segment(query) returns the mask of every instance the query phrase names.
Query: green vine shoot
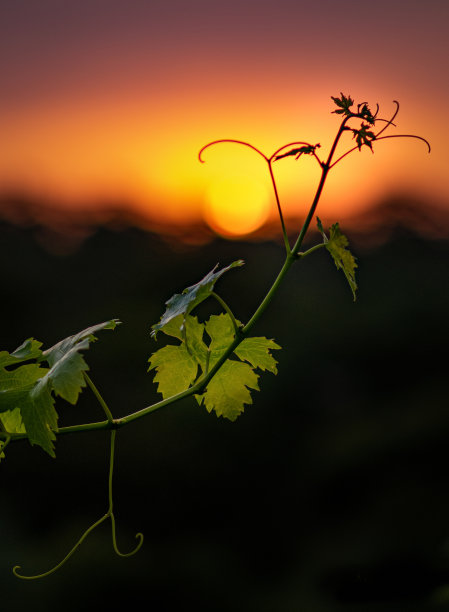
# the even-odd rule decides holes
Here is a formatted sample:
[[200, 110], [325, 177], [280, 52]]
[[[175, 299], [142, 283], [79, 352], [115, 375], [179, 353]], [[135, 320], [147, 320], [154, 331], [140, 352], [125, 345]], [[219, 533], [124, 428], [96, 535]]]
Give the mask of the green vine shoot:
[[[135, 548], [123, 554], [118, 548], [116, 538], [116, 524], [113, 508], [113, 475], [117, 430], [188, 397], [210, 412], [234, 422], [253, 401], [254, 392], [259, 390], [259, 378], [266, 372], [277, 374], [276, 352], [281, 348], [274, 340], [261, 336], [251, 336], [252, 329], [269, 306], [292, 266], [320, 249], [326, 249], [339, 270], [343, 272], [355, 301], [357, 292], [356, 261], [349, 249], [348, 241], [336, 221], [327, 231], [317, 216], [315, 221], [323, 240], [305, 251], [301, 250], [306, 235], [314, 218], [329, 172], [352, 152], [368, 149], [372, 152], [380, 141], [395, 138], [411, 138], [423, 141], [430, 152], [430, 145], [426, 139], [412, 134], [385, 133], [392, 127], [399, 111], [399, 103], [394, 100], [395, 110], [390, 118], [379, 118], [379, 105], [373, 113], [367, 102], [355, 103], [352, 98], [341, 93], [340, 97], [331, 97], [340, 123], [327, 156], [322, 157], [320, 144], [298, 141], [285, 144], [268, 156], [248, 142], [230, 139], [216, 140], [205, 145], [199, 153], [199, 160], [204, 164], [206, 151], [211, 147], [227, 143], [249, 147], [266, 162], [272, 186], [285, 248], [285, 260], [271, 287], [247, 322], [241, 322], [228, 304], [215, 292], [215, 286], [225, 274], [244, 265], [242, 260], [235, 261], [220, 269], [216, 265], [201, 281], [170, 297], [159, 321], [151, 326], [151, 335], [155, 341], [162, 335], [176, 340], [151, 353], [148, 368], [162, 397], [158, 402], [116, 419], [92, 380], [84, 354], [97, 339], [97, 334], [116, 329], [120, 321], [113, 319], [90, 327], [46, 349], [34, 338], [26, 339], [14, 352], [0, 351], [0, 460], [4, 461], [9, 446], [25, 439], [55, 458], [55, 443], [60, 436], [102, 430], [110, 433], [110, 448], [106, 513], [87, 528], [64, 558], [47, 571], [34, 574], [23, 573], [19, 565], [12, 570], [19, 579], [34, 580], [51, 575], [65, 564], [94, 529], [109, 520], [111, 525], [113, 549], [117, 555], [125, 557], [135, 554], [143, 544], [143, 535], [137, 532]], [[319, 166], [321, 173], [313, 200], [294, 241], [290, 242], [275, 177], [275, 166], [290, 157], [300, 161], [303, 156], [311, 156]], [[84, 388], [91, 391], [104, 412], [105, 420], [58, 427], [58, 412], [61, 399], [75, 406]], [[219, 303], [222, 313], [201, 322], [194, 313], [198, 305], [211, 298]], [[346, 134], [355, 142], [342, 148]]]

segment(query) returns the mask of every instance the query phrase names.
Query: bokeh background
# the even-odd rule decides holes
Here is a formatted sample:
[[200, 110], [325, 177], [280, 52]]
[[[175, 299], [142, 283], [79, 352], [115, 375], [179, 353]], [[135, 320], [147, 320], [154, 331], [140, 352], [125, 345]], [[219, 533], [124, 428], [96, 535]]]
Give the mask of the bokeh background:
[[[244, 258], [247, 265], [221, 279], [217, 288], [242, 321], [249, 318], [283, 263], [283, 249], [263, 160], [232, 144], [208, 150], [205, 164], [198, 163], [198, 149], [218, 137], [249, 141], [268, 154], [293, 139], [320, 143], [325, 153], [338, 125], [329, 97], [342, 91], [359, 101], [380, 102], [382, 116], [390, 116], [398, 99], [402, 107], [391, 133], [417, 133], [432, 142], [431, 156], [420, 141], [394, 138], [344, 160], [331, 173], [319, 212], [326, 225], [340, 220], [358, 259], [359, 297], [355, 303], [342, 275], [322, 250], [295, 267], [254, 333], [274, 338], [281, 346], [278, 376], [264, 374], [253, 404], [235, 424], [214, 417], [188, 399], [119, 431], [115, 480], [115, 504], [120, 548], [131, 549], [136, 531], [145, 532], [144, 548], [129, 560], [114, 557], [107, 524], [95, 531], [65, 568], [41, 582], [20, 583], [9, 571], [18, 562], [26, 573], [43, 572], [63, 557], [85, 528], [106, 510], [108, 436], [98, 432], [59, 438], [56, 461], [24, 442], [11, 445], [2, 464], [0, 579], [2, 599], [8, 610], [132, 609], [142, 606], [166, 612], [188, 606], [210, 611], [412, 611], [449, 609], [449, 552], [447, 324], [449, 202], [446, 155], [448, 88], [447, 2], [378, 2], [374, 6], [353, 1], [203, 2], [32, 2], [28, 0], [0, 5], [1, 146], [0, 159], [0, 348], [11, 351], [30, 335], [49, 345], [94, 323], [118, 316], [125, 324], [103, 335], [88, 353], [91, 374], [118, 417], [159, 399], [147, 369], [147, 357], [157, 348], [148, 331], [162, 313], [165, 299], [204, 276], [213, 266]], [[319, 174], [312, 160], [284, 160], [276, 170], [290, 234], [295, 236]], [[259, 221], [248, 231], [247, 219], [224, 223], [227, 202], [213, 209], [211, 193], [227, 192], [234, 185], [249, 189]], [[61, 425], [103, 418], [93, 399], [85, 392], [78, 407], [61, 406]], [[312, 230], [308, 245], [320, 239]], [[216, 308], [204, 305], [202, 316]]]

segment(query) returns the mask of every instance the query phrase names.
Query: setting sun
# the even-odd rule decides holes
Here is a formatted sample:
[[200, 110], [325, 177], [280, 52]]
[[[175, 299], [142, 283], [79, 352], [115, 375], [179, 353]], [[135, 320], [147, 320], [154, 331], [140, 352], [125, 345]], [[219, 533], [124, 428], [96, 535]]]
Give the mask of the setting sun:
[[217, 233], [228, 236], [239, 236], [251, 233], [261, 227], [267, 219], [269, 212], [269, 194], [263, 184], [251, 178], [242, 176], [227, 180], [213, 182], [207, 190], [204, 207], [204, 217], [209, 226]]

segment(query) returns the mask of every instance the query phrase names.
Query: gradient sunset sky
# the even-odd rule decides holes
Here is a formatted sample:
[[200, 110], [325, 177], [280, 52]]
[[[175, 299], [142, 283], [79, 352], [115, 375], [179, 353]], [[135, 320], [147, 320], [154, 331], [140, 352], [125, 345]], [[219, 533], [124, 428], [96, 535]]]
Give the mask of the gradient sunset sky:
[[[363, 209], [382, 197], [403, 191], [449, 207], [448, 153], [449, 63], [449, 3], [445, 0], [380, 0], [373, 2], [346, 0], [231, 0], [216, 2], [209, 0], [94, 0], [73, 2], [57, 0], [9, 0], [0, 4], [0, 135], [0, 193], [22, 194], [61, 206], [89, 206], [103, 202], [126, 202], [153, 217], [171, 223], [185, 223], [208, 215], [213, 192], [225, 192], [232, 180], [242, 188], [253, 187], [268, 195], [268, 208], [275, 213], [266, 166], [251, 150], [228, 144], [205, 151], [206, 164], [198, 163], [198, 150], [209, 141], [225, 137], [248, 141], [269, 155], [284, 143], [297, 140], [320, 143], [323, 157], [327, 152], [339, 123], [330, 96], [344, 92], [359, 101], [381, 106], [380, 116], [389, 117], [394, 111], [393, 99], [402, 105], [392, 133], [416, 133], [431, 141], [432, 153], [418, 140], [391, 139], [375, 144], [375, 156], [367, 150], [354, 153], [332, 171], [321, 207], [330, 221]], [[277, 162], [279, 189], [288, 216], [303, 214], [320, 173], [312, 157], [297, 162], [290, 158]], [[353, 144], [348, 134], [347, 149]]]

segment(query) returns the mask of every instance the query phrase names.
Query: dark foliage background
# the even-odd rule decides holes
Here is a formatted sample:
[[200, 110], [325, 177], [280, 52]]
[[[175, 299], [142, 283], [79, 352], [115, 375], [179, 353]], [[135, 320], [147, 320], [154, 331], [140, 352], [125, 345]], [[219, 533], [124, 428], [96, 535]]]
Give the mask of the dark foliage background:
[[[139, 607], [159, 612], [190, 608], [220, 612], [421, 611], [447, 609], [446, 587], [449, 583], [449, 498], [447, 477], [449, 428], [447, 364], [449, 287], [447, 282], [449, 242], [425, 239], [397, 226], [386, 243], [367, 249], [356, 235], [354, 250], [359, 259], [359, 299], [354, 305], [349, 288], [324, 251], [297, 265], [254, 333], [274, 337], [281, 346], [278, 377], [265, 373], [253, 404], [235, 424], [214, 417], [188, 399], [119, 431], [114, 495], [120, 548], [132, 549], [136, 531], [145, 532], [144, 548], [133, 559], [118, 559], [112, 552], [108, 523], [93, 533], [65, 568], [43, 581], [24, 583], [12, 577], [11, 567], [18, 562], [26, 573], [43, 572], [64, 556], [85, 528], [106, 511], [108, 435], [92, 432], [59, 438], [56, 461], [22, 441], [9, 447], [6, 461], [0, 463], [1, 505], [0, 589], [4, 610], [133, 610]], [[88, 354], [92, 377], [118, 417], [158, 399], [145, 361], [156, 346], [148, 334], [169, 296], [203, 277], [218, 261], [222, 266], [243, 257], [247, 266], [224, 277], [216, 287], [242, 321], [248, 318], [268, 288], [284, 257], [280, 244], [216, 241], [201, 247], [174, 246], [149, 233], [135, 229], [98, 229], [77, 250], [56, 256], [35, 229], [4, 223], [0, 227], [1, 349], [12, 350], [31, 335], [49, 345], [90, 325], [116, 316], [125, 323], [114, 332], [104, 332]], [[60, 406], [61, 425], [103, 418], [95, 402], [86, 391], [78, 407]]]

